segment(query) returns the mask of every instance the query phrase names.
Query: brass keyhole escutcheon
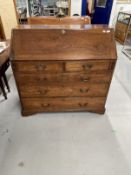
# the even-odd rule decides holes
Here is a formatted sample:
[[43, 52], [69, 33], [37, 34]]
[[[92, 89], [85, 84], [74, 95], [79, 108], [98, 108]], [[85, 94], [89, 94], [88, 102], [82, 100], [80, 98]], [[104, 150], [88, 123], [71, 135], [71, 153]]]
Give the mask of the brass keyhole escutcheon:
[[66, 34], [66, 30], [63, 29], [62, 32], [63, 35]]

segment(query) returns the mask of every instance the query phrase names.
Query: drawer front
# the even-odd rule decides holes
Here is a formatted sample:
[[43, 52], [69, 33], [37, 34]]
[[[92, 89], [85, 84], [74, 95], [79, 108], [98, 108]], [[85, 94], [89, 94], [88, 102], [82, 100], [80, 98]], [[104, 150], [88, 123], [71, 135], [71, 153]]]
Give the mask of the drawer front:
[[87, 61], [75, 61], [59, 62], [55, 62], [37, 61], [29, 61], [23, 62], [25, 61], [17, 62], [13, 62], [12, 65], [14, 72], [21, 73], [28, 73], [26, 74], [33, 73], [31, 74], [40, 73], [49, 73], [72, 72], [89, 72], [96, 71], [98, 72], [107, 70], [111, 70], [111, 66], [114, 62], [112, 60], [112, 62], [108, 60], [104, 61], [105, 60], [96, 60], [90, 61], [91, 60]]
[[38, 61], [28, 61], [22, 62], [22, 61], [20, 62], [13, 62], [13, 64], [12, 65], [15, 72], [26, 73], [37, 73], [46, 72], [44, 73], [49, 72], [63, 72], [63, 66], [64, 66], [62, 62], [56, 63], [52, 62]]
[[27, 74], [18, 74], [20, 73], [15, 74], [16, 80], [18, 83], [18, 84], [22, 85], [31, 84], [29, 85], [39, 84], [37, 85], [46, 84], [53, 84], [70, 83], [76, 83], [81, 82], [88, 83], [86, 82], [92, 83], [90, 82], [97, 83], [103, 83], [103, 82], [107, 83], [109, 82], [111, 78], [112, 72], [106, 72], [102, 74], [98, 74], [82, 73], [78, 74], [76, 73], [72, 73], [54, 74], [38, 74], [40, 75], [34, 74], [35, 75]]
[[20, 86], [20, 93], [22, 97], [64, 97], [79, 96], [83, 97], [87, 96], [89, 97], [100, 96], [98, 97], [104, 96], [102, 97], [106, 96], [108, 88], [108, 84], [95, 84], [81, 83], [77, 83], [75, 87], [74, 84], [70, 85], [48, 86], [27, 86], [29, 85], [24, 86]]
[[79, 98], [80, 97], [74, 97], [70, 98], [42, 98], [23, 98], [21, 99], [22, 105], [24, 110], [29, 110], [33, 112], [34, 111], [75, 111], [92, 110], [98, 110], [103, 108], [104, 107], [105, 99], [104, 97], [87, 98], [83, 97]]
[[65, 70], [68, 72], [76, 72], [80, 71], [80, 72], [82, 71], [87, 72], [94, 71], [109, 70], [110, 66], [110, 62], [108, 60], [104, 61], [100, 61], [96, 60], [98, 61], [76, 61], [72, 62], [74, 61], [67, 62], [65, 66]]

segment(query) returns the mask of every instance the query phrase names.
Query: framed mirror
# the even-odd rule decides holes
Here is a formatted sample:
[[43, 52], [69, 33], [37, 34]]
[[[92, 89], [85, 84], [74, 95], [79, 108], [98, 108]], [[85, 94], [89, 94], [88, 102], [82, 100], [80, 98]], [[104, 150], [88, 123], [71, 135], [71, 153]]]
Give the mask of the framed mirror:
[[71, 0], [14, 0], [14, 3], [17, 15], [18, 21], [20, 23], [26, 23], [26, 19], [29, 17], [36, 16], [57, 16], [59, 13], [63, 15], [64, 16], [69, 16], [70, 14], [70, 6]]
[[70, 15], [69, 14], [69, 0], [28, 0], [29, 14], [31, 16], [55, 16], [59, 13], [60, 7], [61, 9], [65, 15], [66, 16]]

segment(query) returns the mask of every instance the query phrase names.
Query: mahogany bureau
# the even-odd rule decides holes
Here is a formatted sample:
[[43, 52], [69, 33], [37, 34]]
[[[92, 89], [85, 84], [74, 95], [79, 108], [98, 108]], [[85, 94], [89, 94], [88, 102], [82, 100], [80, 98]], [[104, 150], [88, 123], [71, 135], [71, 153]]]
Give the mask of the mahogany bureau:
[[82, 25], [82, 26], [50, 26], [35, 26], [25, 25], [12, 30], [12, 43], [11, 48], [12, 62], [12, 66], [21, 102], [22, 111], [22, 115], [25, 116], [40, 112], [70, 111], [88, 111], [103, 114], [105, 110], [105, 105], [117, 57], [113, 29], [103, 26]]

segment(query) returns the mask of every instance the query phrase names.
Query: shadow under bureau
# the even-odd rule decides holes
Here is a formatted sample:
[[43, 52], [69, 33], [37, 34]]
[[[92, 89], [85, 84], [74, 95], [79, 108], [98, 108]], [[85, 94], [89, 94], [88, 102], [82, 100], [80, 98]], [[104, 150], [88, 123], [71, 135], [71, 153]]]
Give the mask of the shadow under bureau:
[[12, 43], [11, 48], [12, 62], [12, 66], [21, 102], [22, 114], [24, 116], [30, 115], [34, 113], [41, 112], [70, 111], [89, 111], [103, 114], [105, 110], [105, 104], [116, 61], [116, 49], [113, 30], [105, 26], [98, 26], [84, 25], [74, 26], [70, 25], [66, 26], [59, 25], [55, 26], [35, 26], [25, 25], [12, 30]]

